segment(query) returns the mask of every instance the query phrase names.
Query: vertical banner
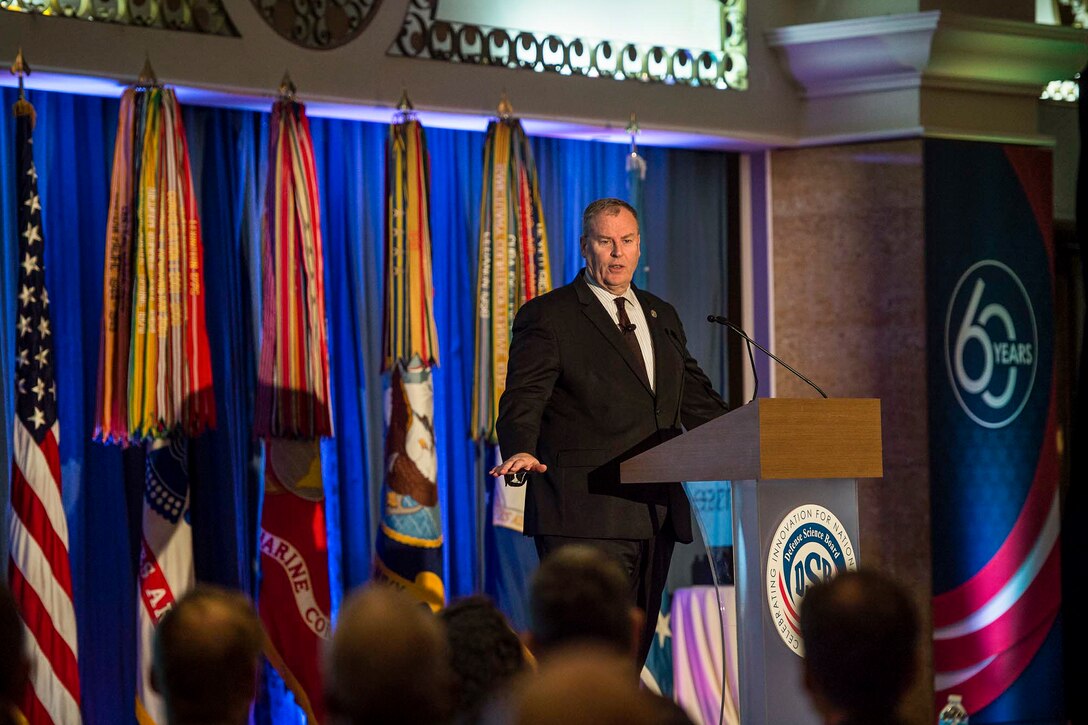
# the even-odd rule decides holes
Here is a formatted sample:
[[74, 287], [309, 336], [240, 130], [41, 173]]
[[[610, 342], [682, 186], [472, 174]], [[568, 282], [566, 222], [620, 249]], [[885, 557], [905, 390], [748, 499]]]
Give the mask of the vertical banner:
[[138, 671], [136, 713], [139, 725], [165, 724], [167, 719], [163, 700], [151, 685], [152, 647], [154, 631], [162, 617], [195, 582], [192, 552], [192, 531], [189, 519], [189, 489], [186, 439], [181, 436], [173, 439], [159, 439], [147, 444], [138, 581]]
[[406, 110], [389, 131], [386, 160], [385, 298], [383, 322], [383, 372], [391, 372], [386, 405], [385, 475], [382, 483], [381, 518], [376, 543], [375, 576], [401, 587], [436, 611], [444, 605], [443, 538], [438, 496], [432, 368], [438, 364], [438, 340], [433, 311], [433, 287], [429, 197], [429, 160], [422, 125]]
[[499, 398], [504, 390], [511, 329], [515, 313], [525, 301], [551, 290], [551, 280], [545, 224], [536, 169], [528, 139], [518, 119], [504, 118], [490, 122], [485, 140], [482, 196], [481, 200], [476, 331], [476, 372], [473, 399], [473, 434], [476, 438], [493, 444], [497, 442], [495, 430]]
[[319, 441], [296, 441], [280, 438], [271, 438], [266, 441], [265, 487], [259, 545], [261, 556], [260, 614], [269, 638], [267, 655], [311, 725], [325, 721], [319, 662], [321, 647], [331, 636], [328, 560]]
[[[495, 427], [499, 400], [504, 390], [511, 329], [517, 311], [527, 300], [552, 290], [547, 235], [536, 167], [527, 135], [504, 99], [500, 106], [500, 118], [489, 123], [484, 150], [483, 187], [481, 196], [477, 304], [475, 335], [476, 363], [471, 428], [474, 438], [490, 448], [485, 458], [499, 460], [517, 451], [497, 452]], [[485, 588], [518, 625], [527, 623], [527, 578], [537, 559], [533, 545], [523, 537], [525, 487], [506, 487], [501, 478], [493, 480]]]
[[262, 227], [262, 337], [254, 431], [265, 443], [265, 487], [260, 536], [261, 570], [259, 609], [270, 639], [268, 657], [311, 724], [324, 721], [319, 658], [321, 646], [330, 636], [330, 597], [323, 483], [321, 478], [320, 437], [332, 436], [320, 207], [313, 145], [304, 105], [296, 102], [287, 77], [272, 110], [268, 177]]
[[262, 225], [262, 339], [254, 430], [259, 437], [315, 439], [334, 435], [330, 410], [327, 330], [325, 318], [324, 272], [319, 198], [313, 145], [304, 105], [284, 97], [273, 106], [270, 139], [270, 160]]
[[[31, 665], [30, 682], [23, 693], [3, 693], [21, 697], [20, 708], [30, 725], [78, 725], [81, 721], [81, 691], [78, 667], [78, 644], [69, 551], [67, 515], [63, 507], [54, 344], [45, 279], [45, 242], [33, 142], [34, 108], [23, 96], [20, 77], [20, 98], [14, 109], [16, 120], [15, 177], [19, 260], [16, 313], [15, 412], [12, 428], [11, 489], [10, 493], [8, 582], [26, 632], [26, 644]], [[12, 653], [2, 652], [0, 656], [14, 659]]]
[[[1071, 525], [1079, 523], [1088, 511], [1088, 352], [1082, 343], [1073, 371], [1073, 395], [1070, 425], [1070, 485], [1067, 490], [1064, 502], [1063, 521]], [[1079, 73], [1078, 87], [1079, 152], [1075, 201], [1076, 241], [1080, 250], [1080, 277], [1082, 285], [1088, 281], [1088, 227], [1088, 64]], [[1068, 597], [1063, 603], [1064, 639], [1066, 672], [1076, 672], [1081, 665], [1080, 654], [1088, 649], [1088, 621], [1082, 616], [1077, 600]], [[1069, 591], [1088, 577], [1088, 558], [1081, 555], [1082, 547], [1080, 541], [1067, 536], [1063, 543], [1065, 562], [1063, 569], [1063, 586]], [[1088, 721], [1088, 701], [1070, 692], [1066, 700], [1070, 722]], [[1088, 340], [1088, 315], [1081, 315], [1080, 341]]]
[[136, 719], [143, 725], [165, 724], [162, 700], [149, 688], [153, 632], [162, 616], [194, 583], [192, 535], [188, 519], [187, 439], [215, 426], [216, 414], [204, 305], [203, 242], [181, 109], [172, 89], [152, 85], [127, 88], [122, 95], [114, 152], [106, 243], [94, 436], [102, 442], [121, 445], [143, 443], [147, 448], [139, 569]]
[[398, 361], [393, 369], [386, 405], [385, 473], [382, 491], [382, 510], [376, 545], [375, 576], [402, 588], [436, 611], [445, 605], [442, 547], [443, 540], [437, 486], [437, 458], [434, 446], [433, 412], [434, 400], [431, 370], [416, 357], [409, 361]]
[[127, 88], [122, 95], [115, 146], [107, 234], [95, 423], [95, 437], [104, 442], [124, 444], [182, 433], [192, 437], [215, 425], [215, 404], [204, 307], [203, 243], [180, 104], [171, 88]]
[[973, 724], [1060, 720], [1063, 707], [1060, 608], [1059, 482], [1061, 454], [1056, 405], [1053, 307], [1054, 295], [1051, 152], [1047, 149], [928, 139], [925, 146], [926, 274], [932, 544], [935, 707], [942, 705], [950, 693], [961, 694]]

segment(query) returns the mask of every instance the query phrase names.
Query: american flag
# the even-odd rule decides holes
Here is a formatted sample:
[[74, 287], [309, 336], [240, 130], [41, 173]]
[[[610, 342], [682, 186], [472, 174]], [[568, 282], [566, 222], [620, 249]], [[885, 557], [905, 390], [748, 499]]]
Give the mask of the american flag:
[[19, 257], [16, 345], [16, 412], [13, 429], [13, 456], [11, 496], [9, 580], [26, 628], [32, 679], [21, 704], [28, 723], [77, 724], [81, 722], [76, 627], [68, 549], [68, 529], [62, 501], [54, 357], [44, 272], [41, 206], [33, 157], [33, 110], [24, 100], [16, 106], [16, 138]]

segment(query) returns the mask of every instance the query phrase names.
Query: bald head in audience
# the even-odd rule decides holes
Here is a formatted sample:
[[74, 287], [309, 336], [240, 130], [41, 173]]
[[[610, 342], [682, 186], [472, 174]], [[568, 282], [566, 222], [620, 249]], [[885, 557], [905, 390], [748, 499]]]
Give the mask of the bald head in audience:
[[163, 617], [155, 632], [153, 651], [152, 686], [163, 696], [169, 725], [192, 725], [203, 724], [230, 725], [247, 723], [251, 704], [255, 697], [259, 665], [264, 637], [261, 623], [249, 599], [239, 592], [201, 584], [184, 595]]
[[505, 703], [491, 712], [484, 722], [508, 725], [598, 725], [612, 723], [628, 725], [664, 725], [673, 722], [659, 699], [640, 689], [633, 671], [631, 658], [606, 645], [579, 644], [553, 649], [537, 674], [520, 680]]
[[324, 662], [324, 685], [330, 722], [339, 725], [380, 725], [387, 724], [421, 725], [446, 721], [451, 708], [451, 677], [444, 633], [438, 619], [423, 605], [405, 593], [387, 585], [370, 585], [354, 593], [345, 601]]
[[901, 699], [914, 681], [917, 665], [918, 624], [916, 612], [907, 592], [887, 576], [873, 571], [863, 571], [842, 573], [829, 582], [817, 585], [807, 592], [801, 606], [800, 624], [805, 650], [803, 669], [804, 683], [825, 723], [873, 722], [894, 723]]
[[606, 554], [590, 546], [574, 544], [562, 547], [551, 554], [544, 560], [532, 578], [530, 594], [530, 647], [537, 657], [546, 657], [550, 651], [562, 646], [578, 643], [593, 644], [608, 647], [634, 660], [643, 616], [642, 611], [631, 605], [629, 583], [619, 564]]

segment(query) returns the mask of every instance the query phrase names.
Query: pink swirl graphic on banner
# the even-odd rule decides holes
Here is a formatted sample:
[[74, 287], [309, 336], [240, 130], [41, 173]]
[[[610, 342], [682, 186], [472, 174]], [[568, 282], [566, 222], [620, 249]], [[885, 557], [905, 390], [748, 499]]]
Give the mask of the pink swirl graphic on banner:
[[1032, 484], [1020, 513], [1005, 541], [987, 564], [962, 585], [933, 598], [935, 686], [935, 701], [942, 704], [951, 691], [962, 695], [971, 712], [977, 712], [992, 703], [1019, 677], [1042, 645], [1060, 607], [1060, 515], [1058, 490], [1059, 470], [1056, 423], [1056, 398], [1052, 389], [1043, 444]]

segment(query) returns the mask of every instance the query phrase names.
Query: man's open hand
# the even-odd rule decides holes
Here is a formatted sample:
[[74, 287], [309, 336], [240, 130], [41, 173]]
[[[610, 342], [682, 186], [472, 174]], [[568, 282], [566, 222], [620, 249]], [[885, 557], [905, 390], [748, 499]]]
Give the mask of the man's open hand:
[[492, 476], [502, 476], [524, 472], [527, 473], [541, 473], [547, 471], [547, 466], [539, 462], [537, 458], [528, 452], [523, 452], [512, 455], [500, 464], [492, 468], [488, 473]]

